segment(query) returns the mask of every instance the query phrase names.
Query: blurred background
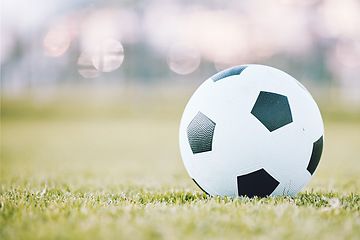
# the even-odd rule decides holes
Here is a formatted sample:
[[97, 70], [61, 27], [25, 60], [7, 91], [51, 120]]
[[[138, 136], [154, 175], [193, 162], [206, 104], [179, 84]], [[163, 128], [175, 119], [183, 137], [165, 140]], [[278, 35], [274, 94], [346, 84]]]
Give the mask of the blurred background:
[[360, 104], [360, 2], [356, 0], [282, 0], [272, 1], [252, 0], [168, 1], [154, 0], [150, 1], [130, 0], [115, 1], [111, 0], [56, 0], [52, 1], [38, 0], [27, 1], [13, 0], [3, 0], [1, 6], [1, 86], [2, 96], [16, 98], [29, 93], [41, 103], [52, 102], [64, 88], [89, 89], [94, 89], [101, 95], [122, 95], [130, 85], [132, 89], [143, 89], [140, 95], [153, 93], [158, 87], [176, 90], [188, 87], [192, 90], [211, 75], [230, 66], [251, 63], [265, 64], [282, 69], [305, 84], [321, 102], [346, 102], [345, 106]]
[[188, 1], [142, 0], [30, 0], [1, 0], [1, 147], [0, 180], [10, 186], [18, 184], [28, 186], [61, 185], [80, 186], [148, 186], [158, 188], [196, 188], [183, 167], [178, 146], [178, 129], [182, 113], [189, 98], [200, 84], [218, 71], [232, 66], [251, 63], [266, 64], [280, 69], [295, 77], [308, 88], [319, 105], [325, 123], [325, 150], [318, 172], [305, 190], [316, 189], [335, 191], [359, 191], [358, 144], [360, 140], [360, 0], [226, 0]]

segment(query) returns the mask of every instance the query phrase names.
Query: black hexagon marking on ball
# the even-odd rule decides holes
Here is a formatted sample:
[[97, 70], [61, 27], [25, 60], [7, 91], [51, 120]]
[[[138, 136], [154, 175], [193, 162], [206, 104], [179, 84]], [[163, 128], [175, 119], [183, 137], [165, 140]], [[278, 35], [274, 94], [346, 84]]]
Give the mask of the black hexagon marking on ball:
[[279, 182], [263, 169], [261, 169], [254, 172], [244, 175], [238, 176], [237, 179], [238, 195], [241, 196], [247, 196], [250, 198], [252, 198], [256, 196], [261, 197], [265, 197], [270, 195], [276, 188], [279, 184]]
[[251, 112], [267, 129], [271, 132], [284, 126], [292, 122], [293, 122], [290, 106], [288, 100], [286, 96], [275, 93], [261, 91], [255, 103]]
[[317, 141], [313, 143], [313, 148], [311, 157], [309, 163], [307, 167], [307, 169], [312, 176], [318, 165], [322, 154], [323, 146], [323, 136], [321, 136]]
[[220, 80], [229, 76], [235, 75], [239, 75], [249, 66], [237, 66], [235, 67], [230, 68], [219, 72], [211, 77], [214, 82], [216, 82]]
[[203, 113], [199, 111], [197, 114], [190, 123], [187, 128], [187, 133], [189, 144], [193, 153], [194, 154], [206, 152], [212, 150], [212, 141], [216, 123], [214, 122], [204, 114]]

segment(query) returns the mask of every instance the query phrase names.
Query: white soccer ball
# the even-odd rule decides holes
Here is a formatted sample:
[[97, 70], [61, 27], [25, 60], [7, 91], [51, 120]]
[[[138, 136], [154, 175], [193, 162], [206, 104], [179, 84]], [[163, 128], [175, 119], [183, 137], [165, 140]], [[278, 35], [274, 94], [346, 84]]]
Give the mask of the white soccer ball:
[[309, 182], [319, 163], [323, 147], [324, 128], [321, 115], [316, 103], [306, 88], [295, 79], [281, 70], [263, 65], [244, 65], [227, 69], [216, 74], [205, 81], [195, 92], [189, 101], [184, 111], [180, 124], [179, 139], [181, 155], [187, 172], [197, 185], [205, 192], [213, 196], [226, 196], [231, 197], [240, 196], [257, 197], [276, 196], [294, 196]]

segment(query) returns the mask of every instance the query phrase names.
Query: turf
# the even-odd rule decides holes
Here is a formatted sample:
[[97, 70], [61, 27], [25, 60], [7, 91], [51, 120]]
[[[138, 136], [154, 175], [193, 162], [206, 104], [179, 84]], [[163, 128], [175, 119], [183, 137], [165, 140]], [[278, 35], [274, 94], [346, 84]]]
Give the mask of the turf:
[[255, 199], [212, 198], [203, 193], [189, 178], [183, 166], [178, 149], [178, 126], [186, 101], [146, 101], [136, 102], [129, 100], [119, 101], [115, 104], [91, 104], [78, 101], [56, 101], [47, 105], [39, 105], [27, 100], [11, 100], [3, 99], [1, 120], [0, 239], [287, 239], [360, 239], [360, 190], [359, 165], [360, 119], [358, 113], [341, 113], [334, 111], [324, 113], [325, 133], [325, 144], [324, 153], [318, 168], [309, 184], [294, 198], [282, 197]]

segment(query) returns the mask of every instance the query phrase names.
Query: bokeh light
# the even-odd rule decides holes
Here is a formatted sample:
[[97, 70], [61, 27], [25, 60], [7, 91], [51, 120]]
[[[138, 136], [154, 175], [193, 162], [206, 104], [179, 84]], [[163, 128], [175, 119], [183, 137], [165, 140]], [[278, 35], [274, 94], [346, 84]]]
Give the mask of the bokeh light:
[[78, 67], [78, 71], [82, 77], [83, 76], [85, 78], [94, 78], [98, 77], [100, 73], [94, 66], [91, 60], [91, 56], [85, 53], [82, 53], [78, 59], [78, 63], [77, 61]]
[[60, 24], [52, 27], [47, 33], [45, 37], [43, 42], [44, 46], [44, 54], [51, 57], [57, 57], [63, 55], [68, 49], [70, 45], [71, 39], [71, 35], [69, 30], [67, 26], [62, 24]]
[[177, 43], [173, 45], [172, 46], [169, 51], [167, 61], [169, 68], [173, 71], [179, 74], [188, 74], [196, 70], [199, 66], [201, 61], [201, 57], [200, 52], [196, 46], [189, 44], [181, 43]]
[[122, 45], [119, 41], [112, 39], [106, 39], [108, 40], [104, 40], [101, 44], [96, 47], [92, 55], [92, 62], [96, 69], [97, 69], [102, 72], [110, 72], [120, 67], [124, 59], [124, 50]]

